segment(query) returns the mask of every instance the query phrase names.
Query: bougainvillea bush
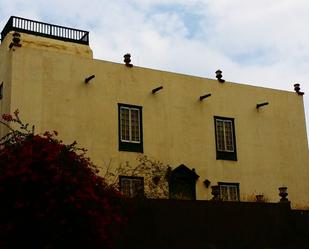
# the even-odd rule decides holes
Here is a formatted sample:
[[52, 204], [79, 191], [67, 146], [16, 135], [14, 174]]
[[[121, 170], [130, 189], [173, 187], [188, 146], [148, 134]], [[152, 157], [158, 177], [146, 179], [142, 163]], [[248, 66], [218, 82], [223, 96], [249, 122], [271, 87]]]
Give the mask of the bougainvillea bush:
[[[66, 145], [61, 141], [56, 139], [57, 132], [46, 132], [42, 135], [35, 134], [34, 129], [29, 129], [27, 124], [22, 124], [17, 110], [13, 116], [6, 114], [2, 116], [1, 125], [6, 126], [9, 132], [0, 141], [0, 249], [19, 248], [28, 249], [50, 249], [75, 248], [94, 249], [113, 248], [113, 240], [126, 222], [127, 216], [126, 201], [115, 188], [107, 184], [102, 177], [97, 176], [97, 169], [85, 155], [85, 150], [77, 148], [76, 143]], [[12, 129], [11, 122], [19, 125], [20, 129]]]

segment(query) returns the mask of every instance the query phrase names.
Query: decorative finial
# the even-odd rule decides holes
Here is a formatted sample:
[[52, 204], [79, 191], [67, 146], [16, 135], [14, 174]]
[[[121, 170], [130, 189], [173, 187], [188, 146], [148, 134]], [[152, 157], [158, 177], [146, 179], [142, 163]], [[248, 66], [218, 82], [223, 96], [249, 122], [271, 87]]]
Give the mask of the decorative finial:
[[129, 67], [133, 67], [133, 64], [131, 64], [131, 55], [128, 53], [124, 55], [124, 61], [126, 66]]
[[286, 202], [288, 201], [287, 196], [288, 196], [287, 187], [279, 187], [279, 196], [281, 197], [280, 202]]
[[302, 96], [303, 94], [304, 96], [304, 92], [301, 92], [300, 89], [300, 85], [301, 84], [298, 83], [294, 84], [294, 90], [297, 94]]
[[223, 75], [222, 77], [222, 72], [219, 68], [215, 73], [216, 73], [216, 77], [217, 79], [220, 83], [224, 83], [225, 81], [226, 80], [222, 79]]
[[16, 32], [14, 32], [13, 35], [12, 41], [9, 46], [10, 50], [13, 46], [20, 47], [21, 47], [20, 40], [20, 33]]

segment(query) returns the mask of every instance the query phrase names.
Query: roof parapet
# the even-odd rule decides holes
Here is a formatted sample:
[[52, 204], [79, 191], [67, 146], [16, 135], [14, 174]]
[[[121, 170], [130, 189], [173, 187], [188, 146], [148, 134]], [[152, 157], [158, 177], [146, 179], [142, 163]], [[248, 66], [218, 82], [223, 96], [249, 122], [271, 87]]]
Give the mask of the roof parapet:
[[6, 36], [10, 31], [14, 31], [31, 34], [54, 39], [72, 42], [82, 44], [89, 45], [89, 32], [87, 31], [70, 28], [41, 22], [14, 16], [11, 16], [1, 33], [1, 41], [3, 41]]

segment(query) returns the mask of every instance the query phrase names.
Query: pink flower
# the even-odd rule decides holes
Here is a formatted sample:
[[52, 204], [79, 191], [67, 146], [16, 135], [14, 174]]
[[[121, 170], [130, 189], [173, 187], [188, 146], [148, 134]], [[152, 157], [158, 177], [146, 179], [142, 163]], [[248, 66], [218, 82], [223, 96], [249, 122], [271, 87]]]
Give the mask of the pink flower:
[[2, 117], [3, 120], [8, 121], [8, 122], [13, 120], [13, 117], [9, 114], [3, 114]]

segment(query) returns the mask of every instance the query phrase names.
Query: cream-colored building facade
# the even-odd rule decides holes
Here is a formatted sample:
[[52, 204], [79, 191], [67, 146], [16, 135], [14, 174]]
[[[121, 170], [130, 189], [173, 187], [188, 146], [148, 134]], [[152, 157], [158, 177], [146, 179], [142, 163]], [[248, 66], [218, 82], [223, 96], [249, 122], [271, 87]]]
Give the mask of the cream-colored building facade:
[[[197, 200], [208, 200], [212, 198], [211, 186], [220, 185], [226, 199], [235, 198], [242, 201], [253, 201], [256, 195], [263, 195], [267, 201], [279, 202], [278, 188], [283, 186], [288, 187], [288, 198], [294, 208], [309, 208], [309, 175], [308, 150], [304, 111], [303, 96], [298, 93], [233, 83], [133, 66], [94, 59], [89, 45], [41, 35], [18, 30], [20, 41], [13, 41], [13, 29], [8, 31], [2, 39], [0, 47], [0, 80], [2, 95], [0, 101], [1, 114], [14, 112], [18, 108], [23, 120], [35, 125], [36, 131], [56, 130], [63, 141], [69, 144], [75, 140], [83, 147], [88, 148], [88, 156], [100, 167], [124, 165], [128, 162], [134, 165], [138, 156], [142, 154], [169, 165], [174, 169], [183, 164], [190, 169], [194, 168], [197, 175], [195, 184]], [[1, 126], [1, 136], [7, 131]], [[151, 91], [162, 86], [155, 94]], [[256, 104], [261, 104], [268, 103], [258, 108]], [[206, 96], [203, 100], [199, 96]]]

